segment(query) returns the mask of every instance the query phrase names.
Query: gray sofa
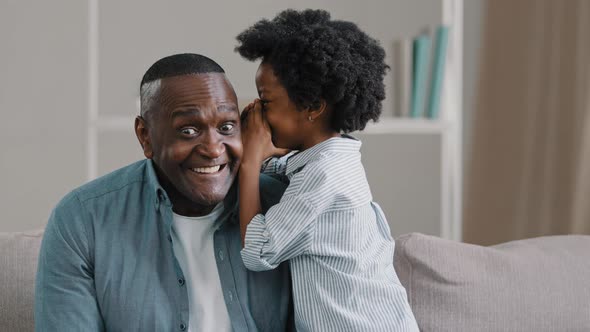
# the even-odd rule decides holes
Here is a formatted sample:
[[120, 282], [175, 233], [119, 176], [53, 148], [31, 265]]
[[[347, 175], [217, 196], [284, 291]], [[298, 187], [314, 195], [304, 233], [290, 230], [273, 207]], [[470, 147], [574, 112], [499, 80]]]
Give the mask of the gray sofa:
[[[395, 266], [401, 282], [406, 287], [410, 303], [422, 331], [590, 331], [590, 236], [552, 236], [512, 242], [490, 247], [483, 247], [450, 241], [415, 233], [401, 236], [396, 239]], [[32, 331], [34, 326], [33, 313], [34, 283], [38, 253], [43, 233], [39, 230], [20, 233], [0, 233], [0, 331]]]
[[0, 233], [0, 331], [7, 332], [34, 331], [33, 311], [34, 291], [34, 283], [37, 265], [37, 260], [43, 234], [43, 230], [38, 230], [34, 231], [17, 233]]

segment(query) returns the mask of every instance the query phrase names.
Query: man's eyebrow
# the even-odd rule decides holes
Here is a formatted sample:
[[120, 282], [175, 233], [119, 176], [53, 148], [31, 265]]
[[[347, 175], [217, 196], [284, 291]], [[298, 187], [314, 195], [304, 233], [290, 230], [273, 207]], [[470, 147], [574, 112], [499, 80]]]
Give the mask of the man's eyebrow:
[[[190, 117], [199, 116], [201, 112], [199, 108], [195, 106], [191, 106], [187, 107], [183, 107], [173, 110], [171, 114], [171, 118], [174, 119], [180, 117]], [[217, 107], [217, 112], [238, 112], [237, 106], [233, 104], [222, 104]]]
[[217, 109], [218, 111], [223, 112], [237, 112], [238, 110], [237, 105], [233, 104], [222, 104], [217, 107]]
[[171, 114], [171, 118], [173, 119], [179, 117], [185, 117], [196, 116], [200, 114], [200, 110], [196, 107], [186, 107], [173, 110]]

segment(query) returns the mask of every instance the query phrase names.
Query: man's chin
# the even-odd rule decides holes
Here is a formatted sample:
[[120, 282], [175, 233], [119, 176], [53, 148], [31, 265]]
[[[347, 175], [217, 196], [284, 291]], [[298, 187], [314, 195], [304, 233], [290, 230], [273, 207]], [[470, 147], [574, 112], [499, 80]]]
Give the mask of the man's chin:
[[192, 203], [196, 206], [207, 207], [213, 207], [215, 206], [224, 200], [225, 196], [217, 196], [216, 194], [216, 196], [195, 198], [191, 199]]
[[209, 214], [213, 209], [218, 204], [224, 200], [225, 195], [209, 193], [206, 195], [193, 195], [193, 193], [188, 194], [184, 193], [186, 194], [181, 194], [183, 198], [173, 203], [173, 210], [178, 214], [185, 216], [203, 216]]
[[190, 196], [188, 196], [192, 203], [198, 206], [213, 206], [223, 201], [228, 193], [231, 186], [231, 182], [230, 184], [217, 188], [210, 189], [206, 191], [200, 192], [191, 192]]
[[221, 174], [211, 176], [205, 175], [196, 175], [192, 173], [185, 173], [188, 175], [181, 184], [183, 196], [185, 196], [195, 208], [213, 206], [224, 200], [230, 189], [235, 178], [235, 174], [227, 167], [219, 173]]

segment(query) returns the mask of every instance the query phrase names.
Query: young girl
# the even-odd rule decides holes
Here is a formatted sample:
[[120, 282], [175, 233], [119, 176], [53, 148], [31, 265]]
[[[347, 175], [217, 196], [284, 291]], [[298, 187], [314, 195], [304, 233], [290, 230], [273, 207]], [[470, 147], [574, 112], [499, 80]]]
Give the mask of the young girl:
[[[256, 84], [260, 98], [244, 109], [242, 133], [244, 152], [239, 174], [240, 220], [243, 243], [242, 258], [247, 268], [257, 271], [273, 269], [281, 262], [289, 260], [292, 275], [295, 322], [298, 331], [418, 331], [417, 325], [408, 303], [405, 290], [399, 281], [393, 267], [394, 243], [384, 214], [372, 198], [361, 161], [360, 142], [346, 133], [363, 129], [369, 120], [376, 121], [381, 113], [381, 102], [385, 97], [383, 80], [386, 68], [383, 49], [353, 23], [331, 20], [327, 12], [319, 10], [292, 11], [287, 9], [271, 21], [262, 20], [239, 35], [237, 51], [248, 60], [262, 59], [256, 75]], [[261, 215], [258, 178], [262, 163], [268, 158], [282, 154], [289, 150], [296, 151], [285, 158], [271, 160], [264, 170], [285, 175], [291, 181], [279, 203]]]

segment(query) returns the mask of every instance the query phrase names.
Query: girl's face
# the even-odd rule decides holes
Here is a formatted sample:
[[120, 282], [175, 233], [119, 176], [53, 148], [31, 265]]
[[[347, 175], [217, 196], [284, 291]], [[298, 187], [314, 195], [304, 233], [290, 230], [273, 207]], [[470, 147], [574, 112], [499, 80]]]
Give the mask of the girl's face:
[[294, 150], [304, 150], [304, 141], [307, 135], [306, 130], [308, 126], [306, 124], [308, 112], [298, 110], [294, 102], [290, 99], [286, 90], [275, 75], [271, 66], [263, 62], [259, 66], [255, 79], [259, 97], [262, 103], [262, 108], [271, 130], [273, 144], [278, 148], [284, 148]]

